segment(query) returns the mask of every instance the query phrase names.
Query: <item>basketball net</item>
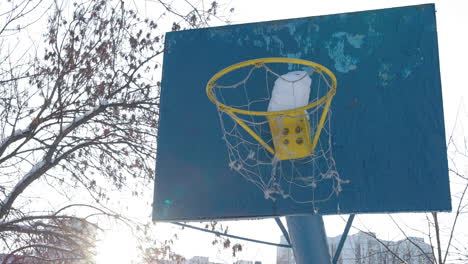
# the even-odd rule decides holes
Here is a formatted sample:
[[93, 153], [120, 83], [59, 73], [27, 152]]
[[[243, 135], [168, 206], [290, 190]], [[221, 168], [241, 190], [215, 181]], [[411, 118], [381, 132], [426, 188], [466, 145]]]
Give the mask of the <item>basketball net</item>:
[[[248, 62], [232, 71], [226, 70], [209, 82], [207, 92], [217, 107], [222, 133], [222, 138], [226, 144], [229, 160], [228, 165], [231, 170], [256, 186], [263, 192], [265, 199], [275, 200], [280, 199], [288, 199], [300, 204], [309, 203], [313, 205], [314, 211], [318, 213], [317, 203], [324, 202], [341, 192], [343, 184], [348, 182], [341, 179], [337, 170], [333, 154], [333, 145], [331, 131], [331, 123], [332, 113], [330, 109], [331, 100], [336, 90], [336, 82], [332, 73], [324, 68], [292, 63], [287, 64], [289, 72], [276, 73], [273, 69], [283, 69], [275, 66], [280, 63], [259, 60]], [[235, 83], [226, 83], [236, 77], [241, 79]]]

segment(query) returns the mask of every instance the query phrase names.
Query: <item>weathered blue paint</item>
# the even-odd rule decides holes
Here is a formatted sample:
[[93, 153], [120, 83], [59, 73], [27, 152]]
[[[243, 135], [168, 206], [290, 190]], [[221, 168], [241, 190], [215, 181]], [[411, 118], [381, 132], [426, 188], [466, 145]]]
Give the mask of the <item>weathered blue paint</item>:
[[331, 264], [331, 259], [329, 251], [326, 233], [322, 216], [314, 215], [307, 216], [301, 215], [303, 216], [287, 216], [286, 219], [294, 255], [294, 259], [297, 264]]
[[[319, 214], [446, 211], [451, 209], [448, 179], [448, 172], [434, 4], [360, 12], [211, 28], [167, 33], [160, 107], [161, 116], [159, 125], [153, 218], [158, 221], [264, 217], [314, 213], [311, 204], [298, 204], [286, 199], [266, 200], [262, 192], [231, 170], [215, 106], [206, 97], [205, 86], [210, 77], [220, 69], [244, 60], [266, 57], [293, 57], [314, 61], [332, 69], [338, 80], [338, 90], [331, 107], [331, 124], [334, 155], [338, 172], [342, 178], [349, 181], [339, 195], [315, 206]], [[300, 200], [313, 200], [309, 192], [303, 192]], [[331, 188], [325, 184], [322, 188]]]

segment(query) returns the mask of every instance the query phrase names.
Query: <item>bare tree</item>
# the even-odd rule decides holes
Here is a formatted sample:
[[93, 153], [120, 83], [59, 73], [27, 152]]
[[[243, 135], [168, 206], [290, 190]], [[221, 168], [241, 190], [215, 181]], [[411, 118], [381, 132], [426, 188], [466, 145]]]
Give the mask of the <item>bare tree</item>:
[[[62, 208], [52, 214], [42, 213], [44, 214], [27, 215], [2, 223], [0, 230], [3, 239], [7, 241], [6, 245], [9, 253], [4, 255], [1, 263], [45, 263], [49, 262], [56, 263], [93, 263], [94, 250], [97, 230], [101, 229], [97, 225], [91, 222], [89, 218], [99, 215], [109, 215], [109, 213], [93, 206], [78, 204], [74, 204]], [[66, 211], [74, 207], [81, 207], [88, 210], [86, 217], [79, 217], [72, 215], [66, 214]]]
[[[159, 29], [159, 21], [142, 16], [140, 7], [117, 0], [113, 1], [96, 0], [71, 2], [28, 0], [19, 0], [2, 6], [0, 17], [0, 97], [0, 242], [7, 254], [4, 262], [27, 258], [42, 263], [87, 263], [92, 245], [81, 230], [71, 228], [70, 224], [79, 222], [86, 226], [94, 226], [91, 216], [104, 215], [113, 218], [123, 218], [107, 208], [110, 189], [129, 192], [135, 196], [141, 195], [146, 186], [152, 186], [154, 171], [160, 83], [154, 72], [159, 68], [158, 56], [164, 52], [163, 30]], [[161, 20], [173, 19], [171, 30], [206, 26], [210, 20], [217, 17], [218, 3], [214, 2], [204, 8], [186, 1], [188, 8], [182, 12], [164, 1], [146, 1], [157, 4], [162, 11]], [[57, 209], [52, 201], [58, 195], [69, 199], [76, 192], [91, 204], [84, 205], [94, 212], [66, 209]], [[31, 46], [21, 49], [22, 41], [11, 47], [11, 38], [21, 39], [27, 27], [41, 36], [41, 42], [33, 41]], [[47, 194], [37, 198], [30, 193], [33, 188], [47, 188]], [[37, 210], [35, 206], [42, 201], [51, 207]]]

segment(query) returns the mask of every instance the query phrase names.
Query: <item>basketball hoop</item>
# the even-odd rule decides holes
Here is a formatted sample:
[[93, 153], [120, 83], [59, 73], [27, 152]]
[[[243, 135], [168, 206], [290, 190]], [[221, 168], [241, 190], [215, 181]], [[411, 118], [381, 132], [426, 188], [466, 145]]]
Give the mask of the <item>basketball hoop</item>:
[[[225, 112], [253, 137], [257, 141], [267, 150], [281, 160], [303, 158], [307, 156], [312, 155], [316, 146], [333, 98], [336, 92], [337, 83], [336, 78], [330, 70], [319, 64], [309, 61], [299, 59], [287, 58], [262, 58], [242, 62], [235, 64], [224, 69], [215, 74], [209, 81], [206, 87], [206, 92], [209, 99], [218, 107], [219, 111]], [[224, 88], [233, 88], [231, 87], [216, 86], [216, 81], [227, 74], [241, 68], [251, 66], [258, 68], [266, 67], [265, 63], [289, 63], [311, 67], [313, 71], [321, 74], [324, 73], [331, 79], [332, 83], [328, 92], [323, 96], [315, 100], [310, 102], [305, 106], [301, 106], [293, 109], [278, 111], [253, 111], [236, 108], [224, 104], [217, 99], [213, 91], [215, 87]], [[269, 123], [274, 145], [274, 149], [269, 145], [242, 120], [236, 114], [266, 117]], [[310, 127], [306, 119], [307, 114], [303, 114], [308, 110], [323, 104], [325, 104], [321, 117], [311, 140]], [[291, 135], [290, 131], [296, 131], [295, 135]]]
[[[301, 59], [283, 58], [262, 58], [237, 63], [218, 72], [209, 80], [206, 89], [207, 96], [217, 107], [223, 134], [230, 160], [228, 166], [261, 189], [266, 199], [275, 200], [277, 196], [291, 199], [298, 203], [314, 203], [328, 200], [332, 195], [341, 191], [341, 184], [345, 182], [340, 179], [333, 158], [329, 119], [331, 102], [336, 93], [337, 81], [333, 73], [322, 65]], [[295, 192], [298, 188], [313, 191], [314, 200], [300, 200], [295, 198]], [[265, 89], [259, 86], [259, 77], [255, 74], [265, 72]], [[286, 68], [302, 69], [281, 75], [276, 72], [282, 71]], [[315, 190], [326, 181], [327, 190], [321, 189], [320, 194], [315, 195]], [[276, 79], [272, 90], [269, 81], [272, 77]], [[247, 87], [253, 82], [257, 82], [254, 89]], [[264, 93], [256, 98], [251, 98], [248, 93], [257, 95]], [[226, 85], [220, 84], [229, 81], [235, 84]], [[231, 98], [236, 98], [236, 103], [229, 102]]]

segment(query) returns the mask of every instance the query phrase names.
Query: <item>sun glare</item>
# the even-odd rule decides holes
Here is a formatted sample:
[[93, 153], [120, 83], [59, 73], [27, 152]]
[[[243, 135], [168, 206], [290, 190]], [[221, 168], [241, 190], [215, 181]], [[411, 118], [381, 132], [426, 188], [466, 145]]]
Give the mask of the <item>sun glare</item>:
[[138, 259], [136, 248], [136, 243], [135, 238], [131, 236], [128, 232], [122, 231], [108, 231], [102, 235], [97, 243], [96, 254], [96, 264], [106, 264], [110, 263], [115, 264], [129, 264]]

